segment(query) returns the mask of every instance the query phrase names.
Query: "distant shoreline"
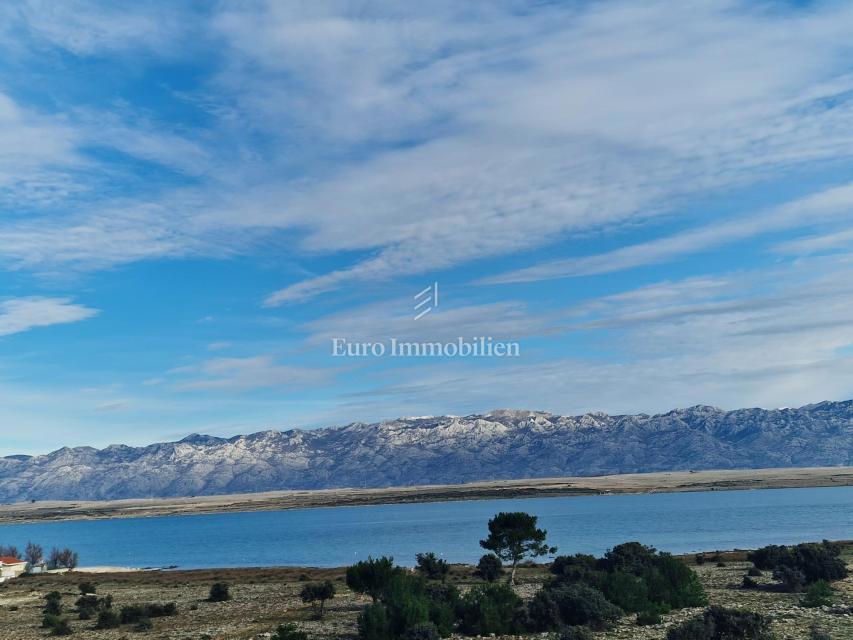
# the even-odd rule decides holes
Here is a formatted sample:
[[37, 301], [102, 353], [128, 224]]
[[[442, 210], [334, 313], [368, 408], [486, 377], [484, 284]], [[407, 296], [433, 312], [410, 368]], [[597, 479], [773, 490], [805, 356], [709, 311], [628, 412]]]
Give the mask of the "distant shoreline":
[[101, 501], [43, 501], [0, 505], [0, 525], [7, 524], [70, 520], [84, 520], [239, 512], [426, 502], [545, 497], [573, 497], [597, 495], [823, 487], [836, 486], [853, 486], [853, 466], [840, 467], [788, 468], [741, 470], [681, 471], [597, 476], [488, 481], [453, 485], [438, 485], [369, 489], [348, 488], [315, 490], [297, 490], [175, 498], [136, 499]]

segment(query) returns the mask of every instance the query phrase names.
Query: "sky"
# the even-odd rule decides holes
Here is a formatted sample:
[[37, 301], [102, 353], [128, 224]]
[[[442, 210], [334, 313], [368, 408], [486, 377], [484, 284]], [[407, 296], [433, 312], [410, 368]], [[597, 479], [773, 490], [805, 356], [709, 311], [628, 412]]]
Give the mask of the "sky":
[[[43, 453], [67, 445], [147, 444], [199, 432], [225, 436], [267, 429], [309, 428], [420, 415], [465, 415], [510, 407], [565, 413], [654, 413], [691, 405], [782, 407], [853, 398], [853, 5], [843, 2], [738, 1], [458, 2], [307, 1], [303, 2], [120, 2], [15, 0], [0, 4], [0, 455]], [[518, 357], [335, 357], [332, 342], [448, 342], [482, 336], [519, 345]], [[429, 313], [415, 320], [416, 294], [439, 284]]]

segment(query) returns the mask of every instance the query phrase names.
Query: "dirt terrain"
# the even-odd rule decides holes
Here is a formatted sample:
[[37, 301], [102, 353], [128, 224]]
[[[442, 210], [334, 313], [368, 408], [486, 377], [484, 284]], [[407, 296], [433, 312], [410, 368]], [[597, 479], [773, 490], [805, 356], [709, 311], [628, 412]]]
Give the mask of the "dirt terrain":
[[0, 524], [54, 520], [88, 519], [271, 510], [314, 507], [325, 507], [498, 498], [514, 498], [632, 493], [703, 491], [835, 486], [853, 486], [853, 467], [828, 467], [824, 468], [797, 468], [666, 472], [585, 477], [574, 477], [492, 481], [458, 485], [439, 485], [368, 489], [347, 488], [327, 490], [273, 492], [175, 498], [106, 501], [32, 502], [0, 505]]
[[[44, 595], [51, 590], [60, 590], [76, 637], [98, 640], [116, 640], [133, 637], [166, 640], [236, 640], [263, 639], [283, 621], [293, 621], [313, 638], [324, 639], [354, 637], [358, 612], [368, 599], [350, 592], [344, 584], [344, 569], [270, 568], [181, 571], [110, 573], [95, 576], [78, 573], [37, 576], [16, 579], [0, 586], [0, 640], [33, 640], [47, 637], [47, 633], [39, 628]], [[807, 609], [799, 606], [799, 595], [739, 588], [748, 566], [743, 552], [722, 554], [723, 567], [712, 562], [697, 566], [691, 557], [684, 558], [699, 574], [712, 604], [746, 608], [771, 616], [777, 640], [804, 640], [814, 622], [827, 630], [833, 640], [853, 639], [853, 576], [836, 584], [837, 604], [834, 610], [827, 608]], [[113, 630], [95, 631], [91, 621], [79, 621], [73, 613], [73, 603], [78, 595], [78, 584], [84, 581], [95, 581], [99, 595], [113, 594], [116, 609], [131, 603], [176, 602], [178, 611], [176, 616], [155, 619], [153, 629], [144, 633], [133, 632], [128, 626]], [[597, 640], [658, 640], [664, 638], [668, 627], [697, 613], [701, 609], [686, 609], [664, 616], [664, 624], [647, 627], [636, 627], [633, 615], [624, 617], [613, 630], [595, 635]], [[325, 620], [313, 620], [308, 606], [297, 597], [305, 581], [328, 580], [335, 582], [338, 594], [328, 605]], [[547, 574], [543, 566], [520, 568], [518, 590], [522, 597], [531, 597]], [[449, 578], [463, 590], [477, 583], [472, 566], [454, 565]], [[214, 604], [206, 601], [210, 585], [219, 580], [229, 583], [233, 600]], [[847, 543], [845, 558], [849, 566], [853, 563], [853, 543]], [[770, 581], [766, 576], [758, 581]]]

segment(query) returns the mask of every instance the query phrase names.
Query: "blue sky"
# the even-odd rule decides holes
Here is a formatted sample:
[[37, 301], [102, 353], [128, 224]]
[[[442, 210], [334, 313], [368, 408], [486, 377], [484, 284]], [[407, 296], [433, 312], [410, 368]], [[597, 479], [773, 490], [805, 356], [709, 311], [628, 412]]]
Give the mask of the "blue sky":
[[[425, 414], [467, 414], [502, 407], [533, 408], [558, 412], [656, 412], [693, 404], [779, 407], [853, 396], [853, 5], [840, 2], [596, 2], [390, 3], [382, 2], [110, 3], [19, 1], [0, 7], [0, 454], [45, 452], [64, 445], [142, 444], [198, 432], [227, 435], [270, 428], [311, 427]], [[520, 342], [519, 358], [333, 358], [330, 341], [451, 340], [481, 336]], [[440, 306], [415, 322], [411, 296], [437, 280]]]

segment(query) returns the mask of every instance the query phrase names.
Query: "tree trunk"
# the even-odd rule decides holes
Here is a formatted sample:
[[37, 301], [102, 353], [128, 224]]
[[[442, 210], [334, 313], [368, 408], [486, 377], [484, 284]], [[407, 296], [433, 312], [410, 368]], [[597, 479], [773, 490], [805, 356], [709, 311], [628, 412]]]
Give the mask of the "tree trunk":
[[515, 585], [515, 581], [514, 580], [517, 566], [518, 560], [514, 559], [513, 561], [509, 583], [514, 586]]

